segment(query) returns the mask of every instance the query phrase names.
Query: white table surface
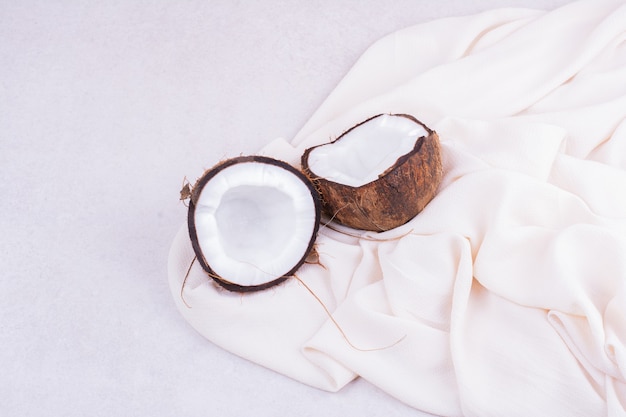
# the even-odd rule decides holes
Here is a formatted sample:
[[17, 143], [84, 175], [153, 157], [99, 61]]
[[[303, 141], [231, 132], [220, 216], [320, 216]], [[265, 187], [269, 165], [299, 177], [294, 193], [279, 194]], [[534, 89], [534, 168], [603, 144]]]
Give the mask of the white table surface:
[[361, 379], [333, 394], [314, 389], [228, 353], [199, 336], [176, 311], [167, 282], [167, 255], [173, 236], [185, 220], [186, 209], [177, 199], [184, 177], [194, 179], [221, 158], [253, 153], [276, 137], [292, 138], [370, 44], [397, 29], [440, 17], [467, 14], [508, 5], [552, 10], [568, 0], [340, 1], [173, 1], [117, 0], [101, 2], [27, 0], [0, 2], [0, 176], [0, 416], [15, 416], [417, 416], [426, 415], [408, 407]]

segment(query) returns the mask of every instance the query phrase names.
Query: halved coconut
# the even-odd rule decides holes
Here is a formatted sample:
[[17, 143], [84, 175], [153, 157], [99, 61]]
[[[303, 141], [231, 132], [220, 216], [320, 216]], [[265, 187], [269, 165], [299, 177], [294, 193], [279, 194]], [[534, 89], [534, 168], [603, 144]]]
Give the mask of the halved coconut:
[[246, 156], [230, 159], [207, 171], [196, 183], [192, 191], [188, 214], [188, 225], [191, 242], [199, 263], [215, 281], [228, 290], [237, 291], [251, 291], [264, 289], [282, 282], [300, 267], [313, 247], [320, 221], [321, 208], [319, 194], [304, 175], [285, 162], [262, 156]]
[[412, 116], [401, 114], [382, 114], [373, 117], [348, 130], [332, 142], [307, 149], [302, 156], [302, 166], [304, 171], [317, 186], [320, 192], [324, 211], [335, 220], [344, 225], [362, 230], [383, 231], [402, 225], [417, 215], [435, 195], [442, 178], [442, 163], [439, 139], [437, 134]]

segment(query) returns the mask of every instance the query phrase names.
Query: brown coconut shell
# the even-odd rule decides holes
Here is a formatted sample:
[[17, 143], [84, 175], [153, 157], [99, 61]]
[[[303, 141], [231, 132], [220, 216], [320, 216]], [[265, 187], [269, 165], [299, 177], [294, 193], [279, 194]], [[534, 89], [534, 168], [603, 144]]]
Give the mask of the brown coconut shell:
[[[226, 160], [207, 170], [196, 182], [192, 189], [188, 210], [188, 231], [192, 247], [199, 263], [205, 272], [218, 284], [229, 291], [242, 292], [249, 292], [267, 289], [283, 282], [294, 274], [302, 266], [313, 251], [316, 238], [319, 227], [322, 209], [321, 204], [321, 199], [317, 190], [311, 182], [299, 171], [285, 162], [268, 157], [252, 155], [236, 157]], [[293, 267], [283, 275], [269, 282], [260, 285], [244, 286], [229, 281], [228, 277], [223, 277], [216, 273], [206, 259], [199, 243], [196, 231], [195, 216], [196, 205], [200, 194], [207, 183], [222, 170], [233, 165], [248, 162], [256, 162], [274, 165], [285, 169], [288, 173], [296, 176], [307, 186], [311, 194], [316, 215], [311, 237], [307, 248], [301, 259], [294, 263]]]
[[391, 115], [407, 118], [424, 127], [428, 135], [417, 138], [412, 150], [398, 158], [395, 163], [375, 180], [361, 186], [355, 187], [331, 181], [317, 175], [310, 170], [308, 163], [309, 154], [313, 149], [323, 146], [330, 146], [344, 137], [347, 133], [383, 114], [371, 117], [346, 131], [334, 141], [307, 149], [302, 156], [301, 162], [304, 173], [315, 183], [322, 197], [323, 211], [334, 220], [344, 225], [357, 229], [376, 231], [385, 231], [403, 225], [420, 213], [436, 194], [443, 175], [440, 143], [437, 133], [412, 116], [404, 114]]

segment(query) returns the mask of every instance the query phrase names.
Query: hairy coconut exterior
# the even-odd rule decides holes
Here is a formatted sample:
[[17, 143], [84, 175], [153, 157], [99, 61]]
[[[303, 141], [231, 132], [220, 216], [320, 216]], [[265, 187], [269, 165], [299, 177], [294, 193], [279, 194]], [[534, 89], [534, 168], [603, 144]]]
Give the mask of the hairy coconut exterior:
[[424, 127], [429, 135], [416, 138], [415, 146], [410, 152], [398, 158], [394, 165], [381, 174], [375, 181], [356, 187], [334, 182], [318, 176], [309, 169], [308, 156], [313, 149], [322, 146], [330, 146], [352, 130], [382, 115], [375, 116], [353, 127], [332, 142], [307, 149], [302, 156], [302, 169], [316, 185], [322, 197], [322, 206], [325, 213], [341, 224], [358, 229], [374, 231], [385, 231], [404, 224], [416, 216], [434, 198], [443, 175], [440, 142], [437, 134], [412, 116], [401, 114], [391, 116], [405, 117]]
[[[295, 273], [305, 262], [310, 253], [313, 249], [319, 226], [322, 208], [319, 193], [307, 178], [300, 172], [285, 162], [271, 158], [262, 156], [242, 156], [226, 160], [218, 164], [204, 173], [197, 181], [192, 190], [188, 211], [188, 230], [192, 246], [198, 261], [202, 267], [215, 282], [227, 290], [237, 292], [249, 292], [263, 290], [279, 284], [283, 282]], [[215, 272], [205, 258], [198, 241], [195, 222], [195, 209], [199, 196], [207, 182], [224, 169], [233, 165], [248, 162], [255, 162], [274, 165], [282, 168], [299, 178], [310, 190], [315, 208], [316, 216], [314, 224], [314, 229], [307, 249], [300, 260], [286, 273], [272, 281], [260, 285], [248, 286], [243, 286], [229, 281], [227, 277], [221, 277]]]

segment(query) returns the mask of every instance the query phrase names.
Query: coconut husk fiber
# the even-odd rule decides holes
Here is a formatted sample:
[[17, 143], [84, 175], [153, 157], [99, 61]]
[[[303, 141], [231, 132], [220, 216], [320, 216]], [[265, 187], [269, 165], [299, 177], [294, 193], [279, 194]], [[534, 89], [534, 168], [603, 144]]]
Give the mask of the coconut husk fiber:
[[174, 298], [182, 314], [199, 333], [225, 349], [306, 384], [334, 392], [360, 376], [399, 400], [417, 409], [441, 416], [626, 416], [626, 134], [626, 5], [621, 1], [577, 1], [550, 12], [522, 9], [496, 9], [476, 15], [438, 20], [399, 31], [373, 44], [293, 140], [272, 142], [262, 152], [297, 165], [305, 149], [318, 145], [373, 115], [384, 113], [412, 114], [439, 134], [444, 174], [436, 197], [414, 218], [402, 226], [380, 233], [321, 225], [316, 244], [321, 265], [303, 265], [296, 274], [325, 304], [343, 334], [302, 284], [294, 279], [244, 298], [229, 296], [208, 282], [200, 266], [191, 269], [185, 292], [186, 307], [180, 299], [181, 284], [194, 254], [184, 224], [172, 245], [168, 273]]

